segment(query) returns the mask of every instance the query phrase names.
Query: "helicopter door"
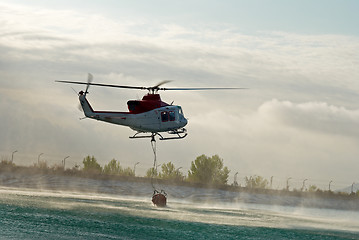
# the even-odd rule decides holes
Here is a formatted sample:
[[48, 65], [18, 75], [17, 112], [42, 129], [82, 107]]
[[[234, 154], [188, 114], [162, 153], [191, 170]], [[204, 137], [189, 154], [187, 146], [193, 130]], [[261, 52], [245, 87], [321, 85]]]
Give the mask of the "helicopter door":
[[164, 122], [172, 122], [176, 120], [176, 115], [174, 111], [162, 111], [161, 114], [161, 120], [162, 124]]
[[174, 111], [162, 111], [161, 114], [161, 129], [165, 131], [172, 130], [175, 126], [176, 128], [176, 124], [175, 122], [178, 117], [176, 117], [176, 112]]
[[176, 120], [176, 116], [174, 111], [170, 111], [168, 112], [169, 116], [169, 121], [175, 121]]
[[168, 126], [169, 119], [169, 115], [167, 111], [161, 111], [161, 120], [160, 125], [161, 131], [166, 131]]

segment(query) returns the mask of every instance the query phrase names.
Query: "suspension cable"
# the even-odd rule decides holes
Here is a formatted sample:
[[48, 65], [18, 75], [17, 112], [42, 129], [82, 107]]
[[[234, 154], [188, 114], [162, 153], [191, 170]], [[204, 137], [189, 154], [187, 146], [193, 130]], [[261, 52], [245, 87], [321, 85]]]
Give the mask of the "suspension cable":
[[154, 155], [154, 161], [153, 170], [151, 176], [151, 183], [153, 190], [154, 191], [153, 196], [156, 194], [160, 194], [166, 198], [167, 194], [162, 188], [160, 192], [155, 188], [153, 181], [156, 173], [156, 178], [157, 176], [157, 160], [156, 145], [156, 141], [155, 136], [157, 135], [156, 133], [152, 133], [151, 140], [151, 144]]
[[156, 145], [155, 134], [152, 134], [151, 144], [154, 155], [154, 161], [153, 170], [151, 176], [151, 182], [152, 188], [153, 188], [155, 192], [156, 190], [156, 189], [153, 184], [153, 179], [156, 172], [157, 175], [157, 164], [156, 149]]

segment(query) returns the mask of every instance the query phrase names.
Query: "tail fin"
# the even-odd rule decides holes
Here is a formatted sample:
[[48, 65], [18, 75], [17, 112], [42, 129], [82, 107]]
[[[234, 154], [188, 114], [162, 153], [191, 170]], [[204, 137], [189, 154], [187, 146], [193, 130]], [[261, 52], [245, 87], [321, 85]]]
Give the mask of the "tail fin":
[[85, 95], [80, 93], [79, 98], [80, 103], [86, 117], [93, 117], [94, 115], [94, 111], [90, 104], [87, 100]]

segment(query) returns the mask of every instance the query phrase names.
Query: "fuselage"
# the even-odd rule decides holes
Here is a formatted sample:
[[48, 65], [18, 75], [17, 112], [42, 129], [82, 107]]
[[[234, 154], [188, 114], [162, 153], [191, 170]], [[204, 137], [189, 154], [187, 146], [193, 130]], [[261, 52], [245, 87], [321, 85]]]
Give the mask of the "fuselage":
[[144, 96], [142, 100], [137, 100], [129, 101], [128, 104], [129, 112], [94, 111], [88, 101], [85, 94], [81, 94], [78, 96], [86, 117], [106, 122], [130, 127], [132, 129], [139, 132], [153, 132], [151, 133], [172, 131], [183, 128], [187, 124], [187, 120], [184, 116], [181, 106], [172, 105], [162, 102], [158, 94], [149, 94]]

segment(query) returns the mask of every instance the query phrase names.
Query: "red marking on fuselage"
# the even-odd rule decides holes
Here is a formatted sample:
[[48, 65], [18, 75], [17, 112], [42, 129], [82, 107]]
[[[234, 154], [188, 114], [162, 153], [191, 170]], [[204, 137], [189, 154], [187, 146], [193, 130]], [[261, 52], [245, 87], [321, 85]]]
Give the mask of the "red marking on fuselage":
[[169, 106], [170, 105], [162, 101], [159, 94], [147, 94], [141, 99], [143, 100], [131, 100], [127, 102], [129, 110], [129, 112], [125, 112], [105, 111], [95, 111], [85, 97], [85, 100], [93, 113], [98, 113], [119, 114], [137, 114], [146, 112], [159, 108], [167, 106]]
[[162, 101], [159, 94], [147, 94], [141, 99], [143, 100], [131, 100], [127, 102], [128, 106], [129, 112], [134, 114], [146, 112], [153, 110], [157, 108], [166, 107], [164, 106], [169, 106], [168, 104]]

